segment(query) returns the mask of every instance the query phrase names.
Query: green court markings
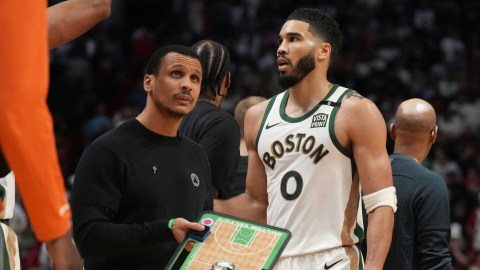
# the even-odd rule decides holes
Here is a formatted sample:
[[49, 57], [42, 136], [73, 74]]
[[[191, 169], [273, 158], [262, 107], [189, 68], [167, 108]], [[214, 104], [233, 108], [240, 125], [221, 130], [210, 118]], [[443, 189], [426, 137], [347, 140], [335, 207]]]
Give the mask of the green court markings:
[[257, 233], [257, 231], [253, 229], [239, 226], [230, 240], [230, 242], [237, 244], [246, 246], [250, 246], [251, 243], [255, 237]]
[[[186, 258], [182, 258], [182, 252], [187, 242], [194, 239], [189, 238], [184, 240], [178, 248], [165, 269], [170, 270], [184, 270], [193, 265], [197, 267], [211, 266], [214, 262], [223, 258], [223, 256], [232, 256], [233, 260], [239, 256], [253, 256], [259, 252], [268, 251], [268, 255], [262, 258], [263, 263], [260, 269], [266, 269], [271, 270], [274, 266], [283, 250], [290, 239], [291, 235], [288, 230], [272, 226], [257, 223], [214, 212], [207, 211], [201, 216], [200, 221], [208, 221], [205, 225], [211, 226], [211, 234], [208, 236], [211, 241], [202, 242], [194, 240], [195, 245]], [[262, 239], [260, 246], [245, 253], [244, 249], [252, 246], [257, 236], [263, 233], [272, 234], [273, 238], [267, 244]], [[224, 238], [217, 239], [217, 233], [220, 232], [219, 236], [225, 235], [225, 230], [230, 231], [227, 227], [221, 226], [222, 222], [237, 226], [234, 230], [233, 234], [229, 234], [229, 241]], [[221, 249], [220, 253], [217, 258], [199, 260], [198, 256], [209, 255], [210, 250], [216, 250]], [[224, 244], [227, 240], [230, 244], [230, 248]], [[240, 249], [241, 254], [236, 253]], [[242, 246], [246, 248], [238, 247]]]

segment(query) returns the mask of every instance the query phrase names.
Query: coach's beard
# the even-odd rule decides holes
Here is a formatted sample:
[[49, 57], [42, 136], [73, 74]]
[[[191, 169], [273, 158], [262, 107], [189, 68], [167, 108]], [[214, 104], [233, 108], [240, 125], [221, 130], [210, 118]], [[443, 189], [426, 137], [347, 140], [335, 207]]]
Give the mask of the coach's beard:
[[[175, 111], [171, 109], [167, 106], [163, 104], [160, 100], [154, 98], [152, 93], [150, 93], [151, 96], [154, 101], [154, 103], [157, 108], [159, 112], [173, 119], [180, 119], [184, 117], [187, 113], [179, 112]], [[192, 111], [188, 112], [189, 113]]]

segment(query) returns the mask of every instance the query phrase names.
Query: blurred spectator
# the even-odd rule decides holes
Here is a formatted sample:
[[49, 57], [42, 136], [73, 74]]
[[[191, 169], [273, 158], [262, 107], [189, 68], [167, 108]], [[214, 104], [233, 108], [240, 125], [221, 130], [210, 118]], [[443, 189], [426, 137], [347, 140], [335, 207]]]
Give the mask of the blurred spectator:
[[432, 166], [432, 170], [440, 174], [447, 182], [447, 184], [454, 184], [461, 183], [463, 179], [462, 178], [462, 173], [460, 167], [456, 161], [449, 159], [447, 155], [443, 150], [440, 149], [435, 152], [434, 160]]
[[466, 246], [467, 244], [462, 232], [462, 225], [455, 222], [451, 224], [451, 239], [449, 245], [452, 257], [453, 269], [458, 270], [467, 270], [469, 265], [469, 259], [466, 253]]
[[444, 114], [439, 115], [438, 120], [437, 118], [438, 125], [442, 132], [440, 136], [441, 137], [440, 142], [445, 140], [448, 142], [457, 139], [462, 135], [465, 124], [464, 120], [458, 113], [457, 104], [451, 102], [447, 110]]
[[464, 183], [466, 187], [470, 192], [474, 193], [479, 194], [480, 190], [480, 177], [478, 171], [478, 169], [474, 166], [470, 166], [466, 171], [466, 176], [464, 180]]
[[95, 111], [95, 115], [88, 120], [85, 127], [85, 136], [86, 136], [85, 140], [88, 144], [92, 142], [98, 137], [113, 128], [113, 123], [110, 117], [106, 113], [106, 108], [104, 104], [98, 104]]

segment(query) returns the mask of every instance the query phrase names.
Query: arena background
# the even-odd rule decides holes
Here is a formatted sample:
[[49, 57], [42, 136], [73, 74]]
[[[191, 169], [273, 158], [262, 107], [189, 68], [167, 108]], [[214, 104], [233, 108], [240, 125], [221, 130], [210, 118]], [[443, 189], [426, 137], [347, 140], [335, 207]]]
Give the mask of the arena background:
[[[480, 269], [480, 221], [479, 193], [480, 189], [480, 148], [479, 144], [480, 132], [480, 0], [340, 0], [306, 1], [276, 0], [272, 1], [252, 0], [185, 0], [165, 1], [143, 0], [113, 0], [111, 17], [74, 41], [50, 52], [51, 81], [48, 102], [54, 118], [58, 149], [66, 186], [70, 189], [76, 164], [85, 146], [101, 134], [138, 113], [144, 106], [145, 96], [142, 86], [143, 67], [151, 53], [160, 46], [172, 43], [191, 45], [201, 39], [212, 39], [227, 46], [232, 56], [233, 84], [222, 108], [231, 113], [238, 100], [250, 95], [260, 95], [268, 98], [282, 90], [277, 83], [276, 59], [277, 35], [286, 17], [298, 6], [317, 7], [325, 10], [337, 20], [344, 35], [344, 45], [329, 73], [329, 80], [354, 89], [376, 103], [388, 124], [398, 104], [405, 99], [415, 97], [423, 98], [433, 104], [438, 114], [439, 137], [424, 165], [443, 175], [450, 190], [452, 229], [451, 249], [455, 263], [455, 269]], [[49, 269], [48, 260], [21, 214], [17, 221], [23, 269]], [[392, 142], [388, 141], [387, 146], [390, 154]], [[49, 1], [50, 6], [59, 1]]]

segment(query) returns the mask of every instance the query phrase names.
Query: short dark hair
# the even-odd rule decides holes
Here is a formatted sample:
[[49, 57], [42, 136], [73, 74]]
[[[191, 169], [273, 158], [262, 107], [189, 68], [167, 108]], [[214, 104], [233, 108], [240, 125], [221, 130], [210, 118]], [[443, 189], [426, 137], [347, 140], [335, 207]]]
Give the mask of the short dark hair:
[[335, 20], [327, 14], [318, 9], [312, 8], [297, 8], [290, 14], [286, 21], [292, 20], [296, 20], [305, 22], [309, 24], [309, 31], [313, 34], [321, 38], [326, 42], [330, 43], [332, 49], [331, 53], [330, 62], [332, 62], [338, 53], [342, 45], [343, 39], [343, 35], [340, 30], [339, 26]]
[[200, 95], [209, 98], [213, 99], [216, 95], [220, 95], [220, 91], [222, 82], [229, 69], [230, 61], [230, 55], [228, 49], [220, 43], [210, 40], [201, 40], [192, 46], [195, 52], [199, 55], [203, 70], [203, 77], [201, 87]]
[[187, 46], [181, 45], [166, 45], [155, 52], [149, 59], [146, 66], [145, 70], [145, 74], [150, 74], [157, 75], [160, 67], [160, 63], [167, 54], [172, 52], [177, 53], [197, 59], [201, 62], [199, 57], [195, 51], [191, 48]]

